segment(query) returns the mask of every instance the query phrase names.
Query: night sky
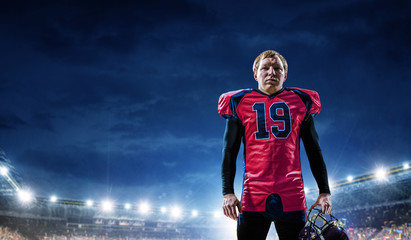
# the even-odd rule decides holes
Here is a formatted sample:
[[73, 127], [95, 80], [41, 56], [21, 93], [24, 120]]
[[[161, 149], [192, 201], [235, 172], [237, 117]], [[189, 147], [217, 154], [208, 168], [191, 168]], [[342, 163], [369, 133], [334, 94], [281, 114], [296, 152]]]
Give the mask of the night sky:
[[[0, 7], [0, 148], [5, 152], [26, 185], [37, 195], [46, 197], [54, 193], [61, 198], [81, 200], [109, 198], [118, 203], [148, 201], [157, 206], [174, 203], [206, 211], [219, 209], [222, 201], [220, 171], [225, 120], [217, 114], [218, 97], [224, 92], [245, 88], [258, 88], [252, 73], [252, 63], [259, 53], [268, 49], [278, 50], [288, 60], [289, 72], [285, 86], [316, 90], [321, 97], [322, 111], [316, 118], [316, 126], [331, 181], [343, 180], [349, 175], [355, 176], [373, 172], [378, 166], [393, 167], [411, 161], [411, 109], [410, 105], [411, 9], [409, 1], [252, 1], [228, 1], [179, 0], [175, 1], [35, 1], [1, 1]], [[301, 148], [305, 187], [316, 188], [305, 154]], [[240, 153], [235, 187], [239, 196], [241, 190], [242, 158]]]

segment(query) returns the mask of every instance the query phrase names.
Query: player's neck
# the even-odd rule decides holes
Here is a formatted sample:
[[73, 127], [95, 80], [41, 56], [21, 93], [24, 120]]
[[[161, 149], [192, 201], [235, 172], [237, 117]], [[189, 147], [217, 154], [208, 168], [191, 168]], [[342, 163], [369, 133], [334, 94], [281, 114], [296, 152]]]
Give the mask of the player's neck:
[[262, 88], [258, 88], [260, 91], [270, 96], [271, 95], [272, 95], [276, 93], [282, 89], [282, 85], [281, 87], [272, 88], [264, 89]]

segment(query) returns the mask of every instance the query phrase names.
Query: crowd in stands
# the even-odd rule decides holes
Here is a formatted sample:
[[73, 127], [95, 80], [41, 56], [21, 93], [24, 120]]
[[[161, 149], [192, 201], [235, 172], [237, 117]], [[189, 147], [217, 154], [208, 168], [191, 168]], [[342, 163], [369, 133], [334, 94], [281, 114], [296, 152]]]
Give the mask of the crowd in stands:
[[363, 240], [367, 239], [384, 240], [407, 240], [411, 239], [411, 225], [406, 223], [399, 226], [394, 225], [389, 227], [384, 226], [380, 229], [374, 228], [351, 228], [347, 229], [347, 234], [351, 240]]
[[345, 211], [338, 214], [337, 217], [341, 220], [342, 216], [348, 220], [346, 224], [347, 228], [362, 227], [380, 228], [382, 226], [400, 225], [404, 223], [411, 223], [411, 208], [409, 203], [401, 203], [399, 204], [394, 204], [385, 206], [364, 208], [359, 210], [349, 209]]
[[3, 240], [28, 240], [28, 238], [24, 237], [16, 230], [11, 230], [10, 228], [6, 227], [4, 227], [0, 226], [0, 239]]
[[138, 238], [134, 237], [128, 238], [130, 237], [118, 237], [98, 236], [57, 236], [53, 235], [48, 237], [46, 236], [42, 238], [38, 238], [42, 240], [177, 240], [186, 239], [184, 238]]
[[[365, 206], [372, 206], [378, 204], [383, 204], [395, 202], [406, 202], [410, 199], [411, 179], [405, 179], [407, 180], [396, 182], [395, 184], [388, 181], [380, 183], [371, 182], [363, 183], [368, 185], [356, 188], [345, 187], [334, 189], [332, 193], [333, 195], [333, 208], [336, 209], [361, 208]], [[311, 198], [311, 201], [315, 201], [317, 196], [315, 195], [316, 191], [307, 195]], [[351, 194], [347, 194], [348, 191]]]
[[211, 230], [204, 227], [191, 227], [180, 225], [159, 224], [154, 227], [150, 224], [145, 224], [145, 226], [129, 226], [111, 225], [89, 224], [76, 224], [65, 222], [61, 220], [51, 219], [39, 219], [19, 217], [4, 216], [0, 216], [0, 222], [1, 230], [0, 240], [16, 239], [45, 240], [125, 240], [142, 239], [149, 240], [153, 239], [160, 240], [184, 240], [188, 239], [193, 240], [208, 239], [203, 237], [208, 235]]
[[[394, 225], [388, 226], [383, 226], [380, 228], [373, 228], [369, 227], [365, 228], [346, 228], [346, 232], [351, 240], [364, 240], [368, 239], [379, 240], [411, 240], [411, 224], [404, 223], [398, 226]], [[73, 233], [64, 234], [44, 233], [44, 235], [39, 235], [34, 239], [51, 240], [138, 240], [177, 240], [188, 239], [192, 240], [199, 239], [208, 239], [207, 236], [200, 237], [198, 236], [193, 238], [176, 235], [172, 236], [161, 236], [151, 237], [147, 235], [145, 236], [141, 234], [139, 235], [135, 233], [128, 236], [113, 236], [116, 235], [107, 233], [98, 235], [77, 233]], [[27, 240], [33, 238], [24, 236], [18, 230], [14, 230], [8, 227], [4, 227], [0, 226], [0, 240]]]
[[374, 239], [377, 240], [400, 240], [404, 239], [409, 240], [411, 239], [411, 209], [409, 203], [403, 203], [399, 204], [394, 204], [386, 206], [365, 208], [360, 210], [348, 210], [341, 215], [347, 216], [347, 220], [345, 228], [348, 235], [352, 240]]
[[[63, 218], [31, 218], [4, 216], [0, 216], [0, 240], [7, 240], [11, 239], [22, 240], [30, 239], [55, 240], [130, 240], [138, 239], [149, 240], [171, 240], [175, 239], [184, 240], [217, 239], [209, 236], [213, 232], [211, 227], [202, 225], [167, 224], [162, 222], [143, 222], [139, 224], [125, 225], [123, 221], [113, 220], [95, 221], [87, 223], [76, 223]], [[380, 240], [411, 240], [411, 208], [409, 203], [402, 203], [376, 207], [372, 207], [359, 209], [350, 209], [344, 212], [340, 212], [336, 217], [345, 223], [344, 229], [351, 240], [363, 240], [367, 239]]]

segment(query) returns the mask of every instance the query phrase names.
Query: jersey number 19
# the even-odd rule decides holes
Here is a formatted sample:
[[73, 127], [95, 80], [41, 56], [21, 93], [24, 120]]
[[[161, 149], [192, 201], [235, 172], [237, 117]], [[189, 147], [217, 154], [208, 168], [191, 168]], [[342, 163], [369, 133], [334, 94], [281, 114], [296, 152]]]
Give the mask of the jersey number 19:
[[[287, 138], [291, 131], [291, 119], [290, 110], [288, 106], [285, 102], [276, 102], [271, 105], [269, 109], [269, 113], [270, 117], [275, 123], [282, 122], [284, 126], [283, 129], [280, 129], [279, 126], [272, 126], [271, 129], [272, 134], [277, 138], [283, 138], [281, 139]], [[265, 109], [265, 102], [258, 102], [253, 105], [253, 109], [256, 113], [257, 123], [257, 131], [255, 132], [255, 136], [256, 140], [269, 139], [271, 134], [267, 130], [267, 121]]]

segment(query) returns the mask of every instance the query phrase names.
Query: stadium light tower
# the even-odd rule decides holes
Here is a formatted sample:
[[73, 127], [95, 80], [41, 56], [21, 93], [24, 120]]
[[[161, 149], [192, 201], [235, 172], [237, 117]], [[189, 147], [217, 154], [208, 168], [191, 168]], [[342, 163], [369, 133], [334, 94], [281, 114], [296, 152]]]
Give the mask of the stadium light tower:
[[174, 206], [171, 210], [171, 216], [174, 218], [180, 218], [182, 214], [182, 211], [180, 207], [176, 206]]
[[7, 176], [8, 172], [8, 168], [3, 166], [1, 167], [0, 168], [0, 174], [3, 176]]
[[92, 200], [87, 200], [86, 202], [86, 206], [90, 207], [94, 206], [92, 205], [94, 204]]
[[141, 214], [148, 214], [150, 212], [151, 208], [149, 204], [145, 202], [144, 202], [140, 203], [140, 204], [138, 209]]
[[54, 195], [50, 197], [50, 202], [54, 202], [53, 203], [57, 202], [57, 197]]
[[386, 170], [384, 168], [380, 168], [376, 170], [375, 176], [377, 180], [381, 181], [386, 180], [386, 176], [387, 174]]
[[107, 200], [106, 200], [102, 203], [102, 207], [103, 211], [107, 212], [112, 211], [113, 207], [113, 203], [111, 201]]
[[28, 190], [19, 190], [18, 193], [18, 197], [21, 202], [25, 204], [26, 204], [30, 203], [33, 199], [33, 197], [32, 193]]
[[19, 191], [20, 189], [20, 187], [16, 180], [15, 180], [11, 174], [9, 174], [9, 170], [6, 166], [2, 166], [0, 163], [0, 175], [2, 175], [12, 187], [14, 190]]

